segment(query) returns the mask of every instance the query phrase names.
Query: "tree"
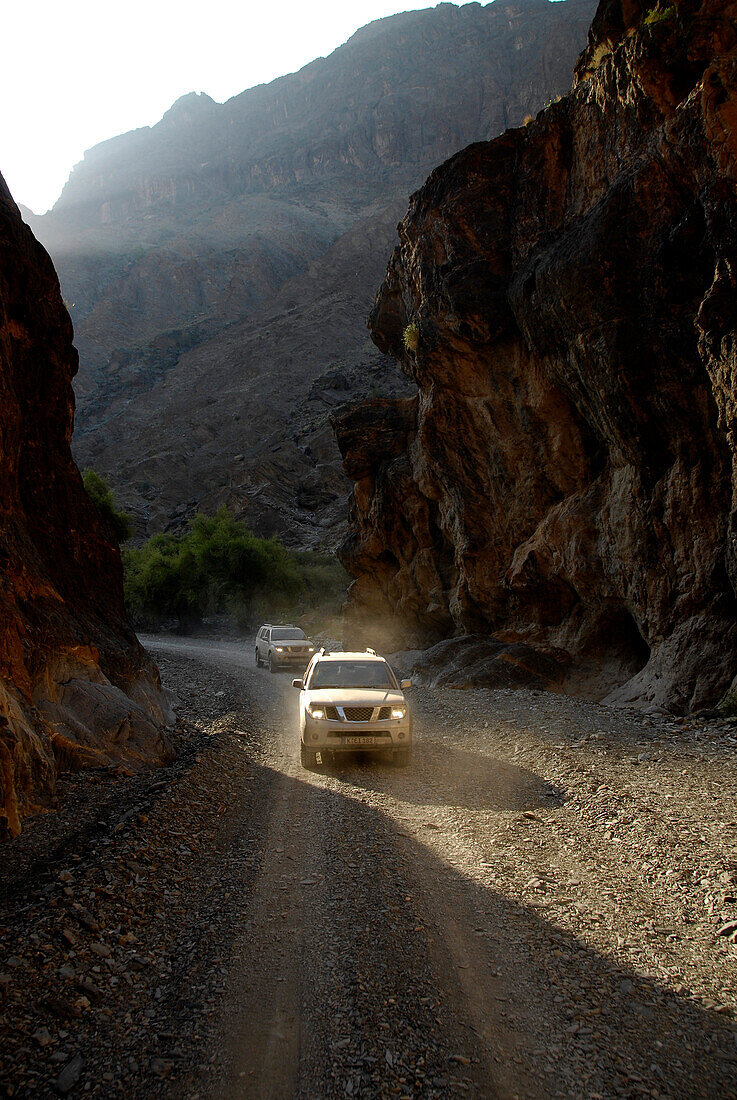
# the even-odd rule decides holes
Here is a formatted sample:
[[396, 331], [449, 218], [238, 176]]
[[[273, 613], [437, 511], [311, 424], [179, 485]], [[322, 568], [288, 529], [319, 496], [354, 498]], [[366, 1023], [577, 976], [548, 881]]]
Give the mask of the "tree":
[[89, 469], [83, 472], [83, 482], [86, 492], [113, 533], [117, 542], [122, 543], [128, 540], [132, 536], [134, 528], [133, 521], [128, 514], [117, 509], [112, 491], [104, 479], [93, 470]]

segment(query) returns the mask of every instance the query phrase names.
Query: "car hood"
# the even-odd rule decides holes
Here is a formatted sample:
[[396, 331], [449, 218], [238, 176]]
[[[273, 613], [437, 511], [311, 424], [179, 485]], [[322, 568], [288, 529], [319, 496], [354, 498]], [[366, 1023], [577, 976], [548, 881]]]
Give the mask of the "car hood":
[[369, 706], [376, 707], [384, 705], [391, 705], [406, 702], [402, 691], [392, 689], [344, 688], [315, 688], [304, 692], [310, 702], [323, 702], [327, 704], [340, 706], [347, 705]]

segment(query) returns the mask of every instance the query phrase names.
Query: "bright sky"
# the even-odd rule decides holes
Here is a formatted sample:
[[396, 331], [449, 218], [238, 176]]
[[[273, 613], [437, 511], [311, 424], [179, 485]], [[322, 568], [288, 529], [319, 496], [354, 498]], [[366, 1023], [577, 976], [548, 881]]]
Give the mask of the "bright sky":
[[205, 92], [220, 102], [250, 87], [294, 71], [315, 58], [327, 55], [361, 26], [377, 18], [401, 11], [433, 6], [437, 0], [196, 0], [128, 0], [115, 4], [99, 0], [6, 0], [3, 12], [3, 55], [0, 67], [0, 101], [5, 104], [0, 135], [0, 169], [15, 199], [41, 214], [56, 201], [73, 167], [88, 149], [103, 140], [135, 128], [156, 123], [176, 99], [188, 92]]

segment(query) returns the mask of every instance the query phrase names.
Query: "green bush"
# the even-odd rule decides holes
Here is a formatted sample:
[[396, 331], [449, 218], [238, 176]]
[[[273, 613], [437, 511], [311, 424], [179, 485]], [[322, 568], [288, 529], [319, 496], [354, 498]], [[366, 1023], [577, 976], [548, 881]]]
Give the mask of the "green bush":
[[419, 327], [414, 321], [405, 327], [403, 334], [403, 340], [405, 348], [410, 351], [416, 351], [419, 344]]
[[104, 479], [93, 470], [89, 469], [83, 472], [83, 482], [85, 490], [112, 531], [118, 543], [122, 543], [131, 538], [134, 528], [133, 521], [127, 513], [118, 510], [115, 504], [113, 493]]
[[274, 618], [306, 612], [320, 605], [332, 611], [342, 602], [349, 580], [337, 560], [326, 555], [288, 551], [276, 538], [264, 539], [255, 536], [223, 506], [212, 519], [197, 514], [186, 533], [180, 536], [166, 534], [154, 536], [140, 548], [127, 548], [123, 553], [126, 605], [136, 625], [156, 626], [166, 619], [177, 619], [181, 628], [197, 624], [205, 614], [230, 613], [242, 627], [251, 626], [258, 618]]
[[662, 7], [658, 4], [646, 13], [643, 21], [645, 25], [652, 25], [663, 21], [672, 17], [676, 14], [675, 8], [673, 5]]

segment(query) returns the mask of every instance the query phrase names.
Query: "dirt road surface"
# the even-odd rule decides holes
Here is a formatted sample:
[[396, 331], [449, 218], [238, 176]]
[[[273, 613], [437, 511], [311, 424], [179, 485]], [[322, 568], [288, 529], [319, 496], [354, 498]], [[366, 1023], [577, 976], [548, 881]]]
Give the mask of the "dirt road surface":
[[290, 676], [256, 669], [247, 643], [146, 639], [178, 701], [178, 760], [156, 774], [71, 776], [61, 785], [58, 812], [35, 817], [6, 853], [0, 933], [0, 1080], [7, 1095], [152, 1095], [178, 1097], [737, 1097], [737, 739], [735, 725], [647, 717], [539, 692], [412, 690], [416, 743], [412, 767], [400, 770], [359, 757], [308, 773], [298, 764], [297, 699]]

